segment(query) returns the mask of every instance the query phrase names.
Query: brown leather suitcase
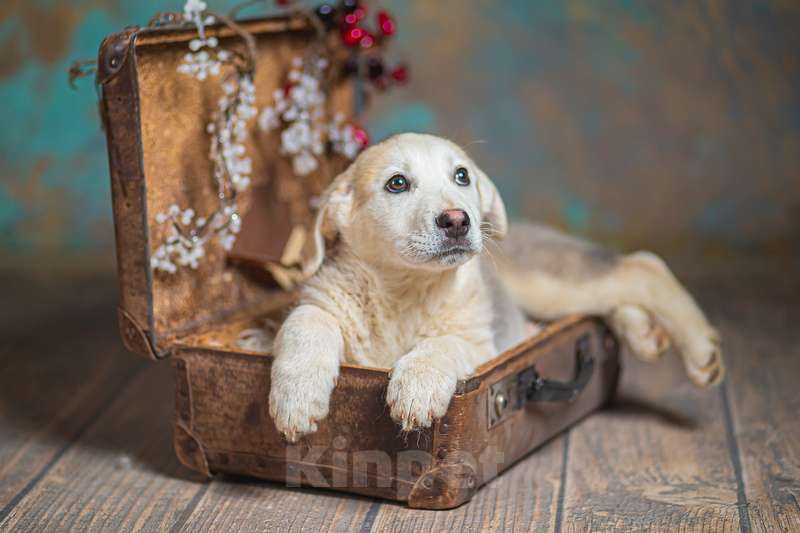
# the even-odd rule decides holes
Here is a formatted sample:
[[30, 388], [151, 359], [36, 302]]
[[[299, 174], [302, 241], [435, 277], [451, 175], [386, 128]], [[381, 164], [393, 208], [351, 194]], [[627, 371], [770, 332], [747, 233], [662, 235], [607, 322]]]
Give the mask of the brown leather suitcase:
[[[618, 342], [601, 321], [580, 316], [549, 324], [544, 331], [479, 368], [473, 377], [460, 382], [445, 417], [426, 430], [404, 435], [390, 418], [384, 400], [389, 370], [346, 365], [342, 370], [327, 419], [297, 445], [289, 445], [276, 430], [267, 411], [271, 356], [239, 349], [236, 334], [271, 317], [278, 321], [293, 298], [256, 265], [232, 261], [220, 247], [209, 246], [199, 268], [165, 276], [150, 271], [150, 257], [163, 235], [155, 216], [173, 204], [198, 206], [198, 210], [213, 205], [216, 192], [208, 178], [211, 171], [204, 123], [216, 96], [215, 84], [186, 83], [175, 71], [194, 33], [190, 28], [131, 28], [107, 38], [100, 49], [97, 78], [102, 90], [101, 110], [108, 141], [120, 287], [119, 324], [126, 348], [153, 359], [171, 358], [177, 381], [174, 442], [177, 455], [185, 465], [204, 474], [227, 473], [246, 475], [297, 485], [313, 485], [407, 502], [410, 507], [437, 509], [454, 507], [470, 499], [479, 487], [550, 438], [605, 403], [614, 392], [619, 370]], [[278, 259], [293, 225], [302, 222], [283, 195], [291, 169], [267, 134], [252, 135], [248, 151], [254, 155], [253, 191], [261, 191], [259, 203], [244, 195], [244, 217], [257, 216], [266, 238], [260, 257]], [[302, 19], [274, 18], [242, 22], [242, 27], [255, 37], [257, 106], [262, 107], [280, 84], [292, 56], [301, 54], [312, 34]], [[353, 91], [345, 81], [332, 89], [329, 102], [336, 110], [350, 111]], [[346, 163], [331, 158], [318, 173], [324, 181]], [[223, 42], [236, 37], [226, 26], [207, 29]], [[309, 181], [302, 194], [312, 194], [324, 184]]]

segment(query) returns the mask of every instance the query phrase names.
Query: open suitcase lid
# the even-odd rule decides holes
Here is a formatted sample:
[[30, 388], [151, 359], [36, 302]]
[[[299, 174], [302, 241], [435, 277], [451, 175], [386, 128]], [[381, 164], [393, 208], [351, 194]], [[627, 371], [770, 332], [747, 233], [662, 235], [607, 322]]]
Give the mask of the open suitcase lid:
[[[125, 345], [133, 351], [156, 359], [168, 356], [172, 342], [202, 326], [249, 309], [275, 307], [287, 301], [287, 295], [265, 274], [264, 265], [234, 263], [216, 238], [205, 244], [205, 255], [194, 270], [185, 265], [172, 274], [151, 270], [151, 256], [165, 239], [169, 224], [159, 223], [157, 216], [176, 204], [181, 211], [191, 207], [198, 217], [213, 213], [218, 205], [217, 190], [212, 178], [213, 165], [209, 158], [209, 137], [206, 128], [220, 95], [225, 71], [202, 82], [177, 70], [197, 32], [191, 27], [131, 28], [106, 38], [100, 47], [97, 78], [102, 90], [101, 110], [108, 143], [120, 289], [119, 322]], [[321, 161], [315, 175], [298, 178], [292, 173], [290, 160], [279, 153], [279, 133], [259, 131], [255, 117], [248, 124], [247, 154], [252, 160], [251, 186], [237, 200], [245, 229], [237, 244], [241, 257], [252, 256], [257, 262], [279, 262], [292, 228], [309, 222], [309, 202], [297, 209], [297, 198], [310, 198], [348, 164], [338, 156]], [[242, 21], [239, 25], [254, 36], [256, 47], [256, 109], [272, 104], [273, 92], [283, 84], [293, 58], [300, 57], [315, 34], [303, 19], [283, 17]], [[350, 116], [352, 109], [352, 83], [341, 81], [328, 92], [328, 108]], [[227, 26], [207, 26], [207, 36], [216, 36], [225, 48], [242, 49], [241, 39]]]

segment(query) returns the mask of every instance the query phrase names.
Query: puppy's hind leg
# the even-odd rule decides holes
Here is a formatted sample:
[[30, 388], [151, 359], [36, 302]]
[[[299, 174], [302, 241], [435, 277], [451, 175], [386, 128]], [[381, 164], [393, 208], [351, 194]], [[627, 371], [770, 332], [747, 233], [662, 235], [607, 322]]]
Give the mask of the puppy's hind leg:
[[506, 251], [497, 262], [501, 277], [518, 305], [533, 316], [545, 319], [555, 319], [572, 314], [587, 314], [608, 317], [612, 325], [616, 324], [633, 347], [644, 344], [640, 356], [646, 359], [663, 350], [658, 345], [648, 348], [647, 334], [643, 340], [636, 334], [626, 336], [626, 331], [637, 330], [646, 326], [646, 320], [629, 306], [637, 307], [649, 316], [668, 336], [682, 357], [688, 375], [693, 382], [701, 386], [719, 383], [724, 375], [718, 336], [690, 295], [675, 278], [661, 259], [649, 252], [640, 252], [625, 256], [617, 256], [594, 245], [537, 225], [522, 225], [512, 229], [503, 247]]
[[608, 281], [606, 290], [611, 294], [620, 294], [625, 301], [640, 305], [652, 313], [658, 322], [669, 334], [675, 346], [682, 357], [687, 374], [694, 383], [700, 386], [720, 384], [724, 376], [724, 367], [721, 354], [719, 334], [708, 322], [705, 316], [694, 300], [674, 276], [662, 259], [649, 252], [638, 252], [623, 257], [620, 267], [613, 275], [613, 279]]

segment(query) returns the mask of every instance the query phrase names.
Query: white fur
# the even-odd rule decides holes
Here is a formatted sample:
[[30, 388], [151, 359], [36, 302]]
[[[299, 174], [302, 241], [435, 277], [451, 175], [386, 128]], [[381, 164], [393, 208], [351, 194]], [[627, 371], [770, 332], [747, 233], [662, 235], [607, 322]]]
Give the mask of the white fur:
[[[299, 305], [291, 313], [276, 336], [269, 409], [278, 429], [291, 441], [316, 430], [318, 421], [324, 419], [341, 362], [392, 369], [386, 397], [391, 416], [407, 431], [428, 426], [445, 413], [458, 380], [468, 376], [479, 365], [525, 337], [525, 329], [517, 309], [500, 301], [505, 293], [495, 280], [498, 272], [515, 301], [534, 317], [552, 319], [572, 313], [608, 315], [612, 327], [645, 359], [654, 359], [667, 346], [667, 334], [675, 343], [693, 380], [704, 384], [721, 376], [716, 335], [696, 306], [658, 258], [638, 253], [621, 259], [615, 268], [572, 281], [531, 268], [503, 268], [509, 262], [499, 261], [497, 273], [481, 264], [486, 242], [506, 235], [506, 211], [492, 182], [459, 147], [446, 140], [427, 135], [401, 134], [368, 149], [341, 175], [335, 179], [324, 196], [315, 226], [314, 248], [305, 270], [310, 277], [301, 288]], [[433, 221], [445, 209], [464, 209], [472, 222], [469, 233], [457, 247]], [[386, 181], [399, 172], [413, 184], [408, 192], [394, 194], [384, 190]], [[467, 168], [473, 182], [467, 187], [455, 183], [452, 176], [457, 167]], [[584, 253], [579, 256], [591, 272], [591, 258]]]

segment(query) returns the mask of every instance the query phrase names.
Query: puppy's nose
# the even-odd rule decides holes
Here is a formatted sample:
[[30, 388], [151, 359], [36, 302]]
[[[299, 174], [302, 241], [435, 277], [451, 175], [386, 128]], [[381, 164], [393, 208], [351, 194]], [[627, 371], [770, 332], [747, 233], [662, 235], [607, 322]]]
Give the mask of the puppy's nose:
[[454, 238], [465, 236], [469, 230], [470, 220], [468, 215], [463, 209], [449, 209], [444, 211], [436, 217], [436, 223], [438, 227], [443, 229], [445, 234], [449, 237]]

